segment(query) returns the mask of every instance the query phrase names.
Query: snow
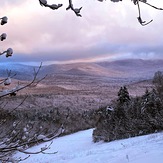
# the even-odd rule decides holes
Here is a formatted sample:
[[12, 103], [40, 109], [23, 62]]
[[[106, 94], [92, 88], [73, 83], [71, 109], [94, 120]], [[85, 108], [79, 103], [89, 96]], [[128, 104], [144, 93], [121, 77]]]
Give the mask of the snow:
[[[47, 150], [46, 153], [53, 153], [57, 151], [57, 154], [43, 154], [41, 153], [36, 155], [32, 155], [26, 160], [22, 162], [27, 163], [129, 163], [147, 163], [145, 162], [152, 163], [163, 163], [163, 132], [151, 134], [149, 135], [136, 137], [134, 138], [130, 138], [122, 140], [118, 140], [111, 142], [105, 143], [107, 142], [92, 143], [92, 133], [93, 129], [88, 129], [90, 130], [81, 131], [74, 134], [69, 135], [54, 139], [50, 149]], [[39, 151], [43, 147], [47, 146], [51, 143], [49, 141], [48, 143], [44, 143], [34, 147], [33, 147], [27, 151]], [[13, 157], [18, 158], [20, 157], [23, 158], [27, 157], [27, 155], [20, 153], [18, 153]]]

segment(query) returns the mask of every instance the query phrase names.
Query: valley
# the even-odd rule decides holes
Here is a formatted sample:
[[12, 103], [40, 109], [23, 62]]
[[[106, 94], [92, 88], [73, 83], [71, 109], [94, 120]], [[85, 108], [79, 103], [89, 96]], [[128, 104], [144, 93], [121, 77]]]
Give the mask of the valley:
[[[43, 66], [39, 74], [38, 78], [44, 77], [46, 75], [48, 76], [40, 83], [35, 87], [31, 87], [24, 90], [18, 92], [17, 97], [28, 95], [28, 97], [23, 106], [20, 106], [20, 108], [25, 108], [23, 107], [31, 108], [31, 106], [36, 108], [51, 107], [55, 107], [64, 108], [70, 107], [75, 110], [79, 108], [83, 110], [97, 109], [104, 106], [108, 105], [112, 100], [116, 99], [118, 90], [121, 88], [119, 87], [126, 85], [131, 96], [139, 96], [143, 94], [146, 89], [152, 89], [152, 79], [156, 71], [163, 70], [163, 61], [129, 60], [124, 60], [120, 61], [107, 62], [93, 63], [77, 63], [58, 65], [60, 64]], [[21, 84], [27, 83], [32, 79], [32, 75], [33, 67], [25, 65], [16, 64], [10, 67], [12, 72], [18, 74], [14, 78], [11, 87], [12, 87], [18, 83], [18, 79]], [[0, 74], [4, 74], [2, 75], [5, 76], [5, 67], [1, 67]]]

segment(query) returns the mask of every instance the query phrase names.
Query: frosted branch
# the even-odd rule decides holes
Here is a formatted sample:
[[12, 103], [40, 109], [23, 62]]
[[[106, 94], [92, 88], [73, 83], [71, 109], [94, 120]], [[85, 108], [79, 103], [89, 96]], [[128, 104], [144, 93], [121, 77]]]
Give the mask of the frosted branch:
[[69, 0], [69, 6], [65, 9], [67, 10], [71, 9], [76, 15], [76, 16], [80, 16], [81, 18], [80, 10], [81, 12], [82, 7], [78, 8], [74, 8], [73, 5], [72, 0]]

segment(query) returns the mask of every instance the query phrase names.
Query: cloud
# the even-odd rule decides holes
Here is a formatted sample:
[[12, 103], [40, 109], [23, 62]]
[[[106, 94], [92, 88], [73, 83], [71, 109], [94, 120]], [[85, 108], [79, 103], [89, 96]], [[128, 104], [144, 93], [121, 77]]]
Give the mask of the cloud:
[[[1, 15], [5, 13], [9, 18], [9, 23], [1, 29], [8, 34], [7, 40], [1, 44], [3, 48], [12, 47], [15, 53], [11, 61], [49, 61], [84, 60], [88, 60], [92, 58], [99, 59], [131, 57], [150, 58], [152, 57], [163, 58], [161, 54], [162, 50], [163, 36], [159, 33], [162, 33], [162, 27], [163, 23], [162, 16], [158, 11], [146, 6], [142, 5], [142, 10], [147, 11], [141, 15], [143, 15], [145, 20], [149, 20], [154, 17], [154, 22], [146, 27], [143, 27], [138, 24], [136, 17], [138, 16], [137, 7], [130, 2], [126, 2], [112, 3], [109, 1], [101, 3], [97, 1], [89, 0], [89, 2], [82, 1], [74, 2], [74, 6], [77, 7], [83, 6], [82, 13], [82, 18], [76, 17], [72, 11], [66, 11], [67, 3], [64, 3], [64, 7], [60, 10], [54, 11], [44, 8], [39, 5], [38, 1], [28, 0], [20, 1], [22, 0], [17, 0], [11, 1], [7, 0], [2, 3], [3, 10], [0, 11]], [[163, 6], [163, 3], [158, 4]], [[54, 3], [52, 0], [50, 3]]]

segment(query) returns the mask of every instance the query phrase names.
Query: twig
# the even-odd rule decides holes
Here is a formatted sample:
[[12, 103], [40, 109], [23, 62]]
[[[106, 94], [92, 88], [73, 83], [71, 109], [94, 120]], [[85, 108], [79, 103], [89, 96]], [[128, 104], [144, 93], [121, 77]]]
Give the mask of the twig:
[[138, 1], [134, 3], [137, 4], [138, 8], [138, 10], [139, 16], [137, 18], [140, 24], [143, 26], [147, 25], [153, 21], [154, 20], [150, 20], [150, 21], [146, 23], [146, 21], [143, 21], [141, 15], [140, 7], [139, 4], [139, 0], [136, 0]]
[[42, 66], [42, 63], [41, 63], [37, 71], [34, 69], [34, 75], [33, 80], [29, 83], [23, 86], [17, 85], [16, 87], [9, 90], [5, 90], [1, 92], [0, 93], [0, 98], [1, 98], [8, 95], [14, 96], [17, 94], [15, 93], [26, 88], [30, 86], [36, 82], [36, 83], [38, 84], [38, 83], [44, 79], [47, 75], [46, 76], [42, 78], [37, 82], [36, 81], [37, 79], [37, 77], [39, 73]]
[[13, 112], [21, 106], [25, 101], [28, 97], [28, 95], [26, 95], [24, 99], [23, 99], [21, 103], [20, 102], [18, 106], [17, 106], [11, 111], [8, 113], [12, 113]]
[[[51, 142], [46, 148], [46, 146], [42, 148], [40, 148], [42, 149], [36, 152], [32, 152], [26, 151], [19, 149], [17, 149], [18, 151], [23, 153], [26, 154], [39, 154], [40, 153], [47, 154], [43, 151], [47, 151], [45, 150], [50, 149], [50, 145], [51, 146], [53, 142]], [[53, 152], [55, 153], [48, 153], [51, 154], [56, 154], [58, 152]]]
[[8, 80], [8, 78], [12, 78], [17, 75], [16, 73], [11, 76], [8, 76], [8, 77], [4, 79], [0, 79], [1, 82], [0, 83], [1, 84], [5, 83], [6, 80]]
[[69, 6], [65, 9], [67, 10], [71, 9], [76, 15], [77, 16], [82, 17], [80, 13], [80, 12], [82, 8], [83, 7], [77, 8], [74, 9], [72, 1], [73, 0], [69, 0]]
[[46, 3], [48, 2], [44, 2], [40, 0], [39, 1], [41, 6], [47, 7], [53, 10], [56, 10], [63, 6], [63, 4], [57, 4], [59, 5], [55, 4], [50, 5]]
[[163, 10], [163, 8], [159, 8], [146, 2], [140, 0], [140, 2], [145, 3], [143, 4], [149, 5], [149, 6], [158, 10]]

